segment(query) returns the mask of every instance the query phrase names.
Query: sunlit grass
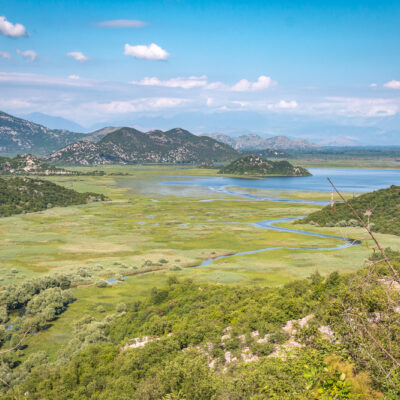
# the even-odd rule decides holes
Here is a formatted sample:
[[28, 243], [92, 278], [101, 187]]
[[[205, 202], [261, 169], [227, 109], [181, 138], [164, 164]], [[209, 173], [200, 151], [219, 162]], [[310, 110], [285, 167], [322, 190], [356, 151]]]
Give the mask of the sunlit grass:
[[[164, 285], [168, 277], [189, 278], [199, 282], [211, 282], [227, 285], [277, 286], [298, 278], [305, 278], [317, 270], [324, 275], [334, 271], [347, 272], [357, 270], [372, 252], [370, 240], [363, 241], [362, 245], [337, 251], [319, 251], [281, 249], [254, 254], [224, 258], [204, 267], [188, 268], [200, 264], [207, 258], [270, 247], [334, 247], [343, 242], [339, 239], [313, 237], [289, 232], [281, 232], [253, 227], [251, 223], [264, 220], [302, 216], [319, 209], [319, 205], [254, 201], [239, 197], [210, 193], [204, 188], [192, 188], [188, 191], [183, 187], [159, 187], [157, 175], [168, 176], [183, 174], [196, 176], [209, 174], [213, 171], [155, 167], [107, 166], [107, 172], [129, 173], [130, 175], [47, 177], [53, 181], [79, 191], [91, 191], [103, 193], [111, 199], [107, 202], [52, 209], [40, 212], [0, 219], [0, 286], [36, 276], [61, 272], [75, 274], [81, 268], [87, 269], [91, 275], [88, 285], [102, 278], [129, 276], [125, 281], [114, 283], [112, 287], [102, 289], [92, 285], [72, 289], [78, 300], [70, 306], [49, 329], [29, 338], [26, 355], [45, 347], [54, 359], [60, 346], [72, 337], [73, 323], [87, 314], [99, 318], [115, 311], [117, 303], [137, 301], [148, 294], [152, 287]], [[281, 225], [302, 230], [355, 238], [368, 239], [361, 228], [320, 228], [309, 225], [293, 225], [289, 223]], [[327, 193], [276, 191], [275, 196], [326, 200]], [[389, 235], [378, 235], [383, 245], [400, 249], [400, 238]], [[142, 274], [150, 264], [160, 271]], [[210, 197], [222, 199], [222, 201], [201, 202]], [[104, 313], [98, 312], [98, 306], [102, 306]]]

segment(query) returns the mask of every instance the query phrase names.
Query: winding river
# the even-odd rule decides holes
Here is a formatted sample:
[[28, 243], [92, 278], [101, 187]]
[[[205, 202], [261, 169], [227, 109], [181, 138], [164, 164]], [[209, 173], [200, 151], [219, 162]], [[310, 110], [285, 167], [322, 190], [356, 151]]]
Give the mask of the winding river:
[[282, 232], [287, 232], [317, 237], [343, 240], [343, 243], [334, 247], [317, 248], [311, 247], [288, 247], [284, 246], [274, 247], [270, 247], [254, 250], [230, 254], [207, 259], [200, 264], [193, 266], [196, 267], [201, 267], [211, 265], [214, 261], [226, 258], [255, 254], [269, 251], [282, 249], [297, 250], [322, 251], [327, 251], [340, 250], [361, 244], [361, 241], [345, 237], [322, 234], [294, 229], [276, 226], [276, 224], [281, 223], [290, 222], [304, 218], [305, 217], [299, 217], [295, 218], [287, 218], [267, 220], [262, 221], [250, 224], [252, 226], [263, 229], [270, 229]]
[[[160, 181], [159, 184], [174, 186], [174, 191], [180, 187], [200, 187], [205, 188], [212, 192], [261, 201], [267, 201], [293, 203], [306, 203], [322, 205], [327, 205], [328, 201], [320, 201], [285, 198], [256, 194], [248, 193], [248, 189], [256, 189], [278, 191], [306, 191], [328, 192], [332, 189], [326, 178], [330, 177], [335, 184], [342, 192], [359, 193], [373, 191], [393, 185], [400, 185], [400, 170], [396, 169], [339, 169], [319, 168], [310, 170], [313, 176], [305, 177], [272, 177], [265, 179], [247, 179], [227, 177], [199, 177], [175, 176], [179, 180], [169, 181]], [[339, 239], [344, 242], [334, 247], [270, 247], [224, 255], [216, 257], [211, 257], [192, 267], [201, 267], [210, 265], [215, 261], [225, 258], [249, 255], [281, 249], [317, 251], [336, 251], [359, 245], [361, 241], [345, 237], [335, 236], [276, 226], [279, 224], [293, 221], [305, 217], [266, 220], [247, 224], [256, 228], [273, 230], [330, 239]], [[198, 201], [222, 201], [227, 199], [221, 198], [207, 198]], [[184, 226], [192, 224], [188, 222]], [[108, 281], [114, 281], [114, 277]]]
[[[287, 232], [304, 235], [333, 239], [340, 239], [344, 242], [334, 247], [288, 247], [284, 246], [274, 247], [270, 247], [231, 254], [208, 258], [199, 264], [191, 266], [191, 268], [209, 266], [215, 261], [226, 258], [249, 255], [254, 254], [281, 249], [298, 250], [321, 251], [332, 251], [344, 249], [359, 245], [361, 241], [345, 237], [323, 234], [276, 226], [276, 224], [295, 221], [304, 218], [303, 215], [302, 217], [292, 218], [286, 218], [266, 220], [254, 223], [250, 223], [246, 224], [258, 228], [275, 230], [281, 232]], [[108, 283], [112, 283], [116, 282], [116, 278], [105, 279]], [[184, 223], [185, 227], [193, 223]], [[124, 280], [130, 276], [123, 276], [122, 279]]]

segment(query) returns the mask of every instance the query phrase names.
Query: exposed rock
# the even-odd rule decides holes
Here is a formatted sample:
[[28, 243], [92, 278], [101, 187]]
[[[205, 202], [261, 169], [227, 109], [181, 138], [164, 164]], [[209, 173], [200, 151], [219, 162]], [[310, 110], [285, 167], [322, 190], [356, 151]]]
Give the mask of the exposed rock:
[[121, 348], [120, 347], [120, 352], [124, 351], [131, 348], [138, 348], [143, 347], [148, 343], [156, 340], [160, 340], [160, 338], [158, 337], [147, 336], [143, 337], [139, 337], [131, 339], [126, 345]]
[[319, 332], [323, 335], [330, 341], [334, 341], [335, 337], [335, 335], [333, 331], [329, 325], [325, 325], [327, 326], [321, 326], [318, 328]]
[[23, 155], [19, 155], [13, 158], [4, 157], [0, 157], [0, 175], [47, 175], [77, 175], [78, 173], [74, 171], [71, 171], [53, 166], [44, 162], [35, 156], [30, 154], [25, 154]]
[[315, 316], [312, 314], [310, 314], [301, 319], [295, 320], [291, 320], [287, 321], [286, 325], [282, 328], [284, 331], [291, 335], [295, 335], [297, 332], [296, 325], [297, 325], [301, 328], [306, 327], [308, 326], [308, 322]]

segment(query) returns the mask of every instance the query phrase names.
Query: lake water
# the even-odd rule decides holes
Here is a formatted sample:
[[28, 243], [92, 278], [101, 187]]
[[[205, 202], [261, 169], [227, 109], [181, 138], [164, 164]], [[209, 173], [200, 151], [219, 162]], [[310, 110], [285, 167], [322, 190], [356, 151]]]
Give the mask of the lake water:
[[165, 182], [161, 182], [161, 184], [195, 186], [207, 187], [212, 190], [219, 191], [224, 188], [230, 187], [234, 187], [258, 189], [264, 189], [303, 191], [330, 191], [333, 189], [327, 180], [328, 176], [341, 192], [361, 193], [373, 191], [379, 189], [386, 188], [392, 185], [400, 185], [400, 170], [390, 169], [344, 169], [322, 168], [309, 169], [313, 176], [305, 177], [271, 177], [263, 179], [251, 179], [224, 177], [203, 177], [177, 180]]

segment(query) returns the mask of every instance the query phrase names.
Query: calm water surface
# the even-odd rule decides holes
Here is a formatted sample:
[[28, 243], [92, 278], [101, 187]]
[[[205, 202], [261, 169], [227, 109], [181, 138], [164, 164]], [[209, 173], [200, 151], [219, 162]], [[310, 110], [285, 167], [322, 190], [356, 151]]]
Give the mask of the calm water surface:
[[225, 177], [215, 177], [183, 178], [179, 180], [161, 182], [161, 184], [172, 185], [198, 186], [207, 187], [213, 190], [229, 187], [234, 187], [258, 189], [292, 190], [299, 191], [329, 191], [333, 190], [326, 178], [329, 177], [341, 192], [367, 192], [388, 187], [392, 185], [400, 185], [400, 170], [390, 169], [342, 169], [320, 168], [309, 169], [313, 176], [307, 177], [272, 177], [264, 179], [249, 179]]

